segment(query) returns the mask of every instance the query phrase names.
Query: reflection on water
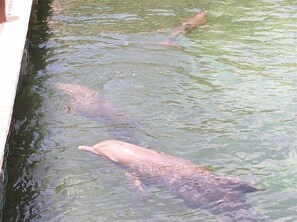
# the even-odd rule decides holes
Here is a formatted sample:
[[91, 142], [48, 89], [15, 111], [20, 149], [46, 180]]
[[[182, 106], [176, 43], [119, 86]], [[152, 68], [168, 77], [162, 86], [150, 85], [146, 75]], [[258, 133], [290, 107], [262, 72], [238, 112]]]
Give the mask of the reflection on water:
[[[297, 7], [295, 1], [198, 1], [189, 0], [185, 1], [71, 1], [51, 0], [40, 3], [31, 24], [30, 33], [31, 73], [24, 82], [16, 100], [13, 131], [9, 141], [8, 179], [3, 221], [82, 221], [116, 221], [121, 220], [174, 221], [210, 221], [215, 219], [206, 212], [189, 210], [179, 199], [175, 199], [165, 190], [158, 190], [148, 187], [150, 195], [146, 202], [142, 202], [128, 189], [129, 185], [122, 170], [99, 158], [91, 156], [76, 149], [80, 145], [89, 145], [112, 137], [113, 128], [104, 121], [96, 121], [84, 115], [68, 113], [67, 108], [71, 102], [69, 96], [54, 87], [57, 82], [83, 85], [93, 90], [116, 107], [133, 123], [133, 136], [141, 145], [188, 159], [197, 164], [214, 166], [218, 175], [235, 176], [245, 180], [258, 182], [258, 186], [267, 189], [263, 192], [248, 195], [248, 200], [256, 211], [265, 216], [268, 221], [296, 221], [296, 169], [297, 125], [296, 121], [297, 99], [296, 81]], [[181, 24], [183, 20], [201, 9], [209, 10], [209, 20], [207, 25], [195, 30], [187, 36], [180, 35], [169, 45], [158, 44], [167, 41], [173, 28]]]

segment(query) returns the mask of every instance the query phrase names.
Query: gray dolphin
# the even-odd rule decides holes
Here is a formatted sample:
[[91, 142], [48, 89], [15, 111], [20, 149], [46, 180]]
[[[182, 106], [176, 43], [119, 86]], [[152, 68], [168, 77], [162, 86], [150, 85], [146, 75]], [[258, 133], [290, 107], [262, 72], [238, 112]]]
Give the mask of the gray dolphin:
[[249, 183], [236, 178], [223, 177], [214, 175], [204, 167], [198, 166], [187, 160], [158, 152], [125, 142], [114, 140], [104, 141], [92, 146], [79, 146], [79, 149], [90, 152], [116, 163], [126, 168], [129, 173], [129, 177], [132, 181], [131, 185], [134, 190], [144, 196], [144, 190], [146, 185], [155, 185], [160, 188], [166, 188], [174, 195], [184, 200], [187, 205], [192, 208], [198, 208], [206, 210], [216, 216], [219, 221], [265, 221], [251, 210], [251, 206], [246, 200], [246, 193], [257, 191], [259, 190]]
[[108, 101], [101, 95], [96, 91], [87, 87], [80, 85], [76, 84], [64, 83], [55, 83], [55, 87], [64, 91], [69, 95], [71, 103], [67, 104], [68, 112], [69, 113], [83, 116], [89, 119], [100, 122], [104, 125], [106, 129], [108, 134], [114, 139], [119, 139], [127, 141], [135, 141], [134, 133], [135, 123], [133, 122], [117, 109], [115, 105]]

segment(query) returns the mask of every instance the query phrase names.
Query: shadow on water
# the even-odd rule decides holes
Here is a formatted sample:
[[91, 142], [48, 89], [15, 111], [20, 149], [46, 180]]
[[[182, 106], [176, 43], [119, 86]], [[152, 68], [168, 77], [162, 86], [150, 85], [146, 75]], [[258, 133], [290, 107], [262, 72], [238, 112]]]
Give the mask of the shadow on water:
[[7, 148], [7, 157], [5, 158], [6, 168], [4, 170], [6, 177], [6, 183], [4, 199], [4, 206], [2, 212], [2, 221], [25, 221], [30, 220], [33, 215], [34, 218], [34, 209], [38, 209], [38, 206], [32, 206], [36, 203], [34, 199], [38, 198], [40, 191], [39, 187], [44, 182], [39, 180], [43, 176], [35, 176], [43, 172], [34, 172], [34, 166], [42, 160], [43, 152], [41, 141], [45, 134], [43, 129], [38, 120], [41, 114], [39, 108], [41, 103], [39, 82], [40, 80], [36, 74], [46, 66], [45, 59], [48, 49], [41, 47], [44, 42], [48, 40], [50, 33], [47, 22], [52, 13], [51, 6], [52, 0], [45, 0], [34, 6], [29, 26], [28, 34], [29, 44], [29, 70], [26, 77], [23, 82], [19, 87], [15, 103], [11, 131], [8, 141]]

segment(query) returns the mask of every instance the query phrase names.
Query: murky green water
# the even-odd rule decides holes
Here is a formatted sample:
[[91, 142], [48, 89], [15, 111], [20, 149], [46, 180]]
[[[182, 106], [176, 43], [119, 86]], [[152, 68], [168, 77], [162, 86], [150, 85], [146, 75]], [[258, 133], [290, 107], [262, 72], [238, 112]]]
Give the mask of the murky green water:
[[[171, 196], [166, 191], [149, 188], [149, 199], [143, 203], [138, 196], [131, 192], [123, 170], [106, 161], [78, 150], [78, 146], [84, 144], [90, 145], [111, 138], [112, 127], [101, 121], [67, 112], [70, 103], [68, 95], [54, 87], [55, 82], [74, 83], [89, 87], [99, 93], [133, 123], [133, 142], [190, 160], [197, 164], [212, 166], [218, 175], [235, 176], [245, 180], [257, 182], [258, 186], [267, 190], [248, 195], [248, 202], [269, 221], [297, 221], [296, 193], [297, 179], [297, 46], [297, 3], [291, 0], [213, 1], [110, 1], [70, 1], [49, 0], [41, 2], [32, 20], [30, 33], [31, 71], [20, 89], [16, 103], [13, 129], [9, 142], [8, 176], [3, 221], [211, 221], [215, 218], [204, 211], [189, 209], [178, 199]], [[209, 20], [207, 25], [194, 31], [187, 36], [180, 35], [171, 46], [158, 44], [167, 40], [173, 28], [179, 25], [185, 19], [201, 9], [209, 10]]]

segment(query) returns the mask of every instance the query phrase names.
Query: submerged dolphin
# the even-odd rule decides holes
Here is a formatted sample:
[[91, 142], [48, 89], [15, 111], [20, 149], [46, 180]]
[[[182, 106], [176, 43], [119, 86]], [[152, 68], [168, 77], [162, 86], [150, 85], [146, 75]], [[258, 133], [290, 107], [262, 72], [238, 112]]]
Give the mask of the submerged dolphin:
[[57, 88], [65, 91], [70, 97], [70, 103], [67, 107], [69, 113], [80, 115], [85, 117], [102, 123], [107, 130], [108, 133], [112, 138], [133, 141], [135, 137], [134, 136], [133, 127], [134, 129], [134, 123], [130, 121], [127, 117], [120, 112], [118, 110], [111, 102], [106, 101], [106, 99], [96, 91], [88, 88], [84, 86], [76, 84], [62, 83], [56, 83], [55, 86]]
[[79, 149], [90, 152], [97, 155], [119, 164], [127, 169], [131, 178], [133, 179], [132, 188], [144, 195], [144, 185], [155, 185], [160, 188], [166, 188], [174, 195], [184, 200], [187, 205], [192, 208], [198, 208], [206, 210], [215, 215], [219, 220], [228, 221], [263, 221], [252, 213], [250, 204], [246, 202], [246, 193], [259, 190], [247, 182], [238, 179], [219, 176], [215, 176], [205, 168], [198, 166], [187, 160], [161, 153], [135, 145], [115, 140], [104, 141], [92, 146], [79, 146]]

